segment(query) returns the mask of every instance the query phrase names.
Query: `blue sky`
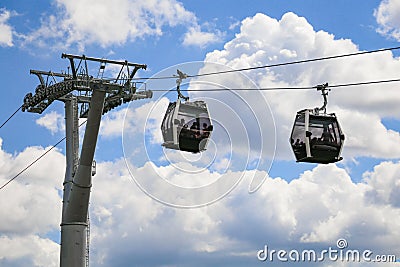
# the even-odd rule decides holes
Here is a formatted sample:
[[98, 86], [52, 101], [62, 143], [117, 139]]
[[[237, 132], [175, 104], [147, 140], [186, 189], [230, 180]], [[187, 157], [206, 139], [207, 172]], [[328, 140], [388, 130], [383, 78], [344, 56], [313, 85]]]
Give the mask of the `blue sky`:
[[[397, 83], [353, 87], [335, 88], [329, 94], [328, 112], [335, 112], [346, 136], [342, 161], [336, 165], [296, 164], [288, 140], [296, 111], [321, 105], [322, 99], [317, 91], [190, 92], [191, 99], [206, 99], [216, 128], [209, 149], [199, 156], [161, 149], [160, 123], [169, 101], [175, 99], [175, 93], [155, 92], [152, 99], [139, 100], [112, 110], [103, 117], [95, 158], [99, 169], [94, 177], [90, 208], [91, 224], [91, 266], [261, 266], [269, 263], [257, 261], [257, 251], [267, 245], [272, 249], [314, 249], [318, 251], [335, 246], [338, 238], [346, 238], [350, 249], [370, 249], [376, 254], [395, 254], [399, 258], [400, 174], [400, 113]], [[32, 69], [59, 72], [67, 70], [68, 60], [60, 58], [62, 53], [77, 54], [147, 64], [147, 70], [140, 70], [136, 77], [161, 77], [174, 75], [177, 69], [190, 74], [237, 69], [400, 46], [400, 0], [366, 1], [276, 1], [231, 1], [121, 0], [117, 1], [71, 0], [40, 1], [36, 4], [23, 0], [0, 3], [0, 68], [2, 80], [1, 122], [5, 121], [21, 104], [26, 93], [34, 92], [39, 80], [28, 72]], [[65, 166], [64, 143], [59, 146], [0, 192], [0, 266], [58, 266], [62, 184]], [[323, 83], [338, 84], [399, 78], [399, 51], [395, 50], [362, 56], [192, 79], [185, 81], [184, 87], [196, 89], [212, 86], [229, 88], [304, 87]], [[42, 115], [19, 112], [0, 130], [0, 184], [4, 183], [64, 136], [64, 108], [62, 102], [54, 102]], [[149, 90], [175, 88], [175, 79], [146, 81]], [[325, 261], [315, 266], [350, 266], [346, 263]], [[376, 263], [352, 263], [351, 266], [394, 266]], [[255, 193], [248, 193], [251, 186], [261, 185]], [[107, 69], [106, 75], [112, 75], [115, 70]], [[90, 67], [96, 72], [97, 64]]]

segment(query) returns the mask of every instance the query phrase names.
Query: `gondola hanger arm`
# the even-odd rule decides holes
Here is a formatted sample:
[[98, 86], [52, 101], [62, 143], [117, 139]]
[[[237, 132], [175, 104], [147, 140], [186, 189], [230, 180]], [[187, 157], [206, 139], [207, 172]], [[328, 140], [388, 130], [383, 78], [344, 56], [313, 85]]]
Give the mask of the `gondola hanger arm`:
[[317, 91], [321, 91], [322, 97], [323, 95], [324, 102], [322, 107], [318, 108], [319, 107], [315, 108], [316, 115], [317, 114], [321, 111], [323, 111], [325, 115], [326, 113], [326, 107], [328, 102], [327, 99], [328, 93], [331, 89], [328, 88], [328, 83], [324, 83], [326, 84], [317, 85], [316, 87]]
[[[186, 79], [188, 77], [187, 74], [186, 74], [182, 72], [178, 69], [177, 68], [178, 79], [176, 80], [178, 96], [178, 99], [181, 98], [185, 100], [186, 101], [190, 100], [189, 99], [189, 97], [185, 97], [181, 92], [180, 89], [180, 85], [183, 79]], [[175, 74], [174, 76], [176, 76]]]

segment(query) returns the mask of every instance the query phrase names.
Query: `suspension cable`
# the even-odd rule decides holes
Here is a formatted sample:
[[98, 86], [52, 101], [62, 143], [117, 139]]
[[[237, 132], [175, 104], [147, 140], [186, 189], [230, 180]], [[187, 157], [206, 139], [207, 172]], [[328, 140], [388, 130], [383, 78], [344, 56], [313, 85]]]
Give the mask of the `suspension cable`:
[[[280, 87], [258, 88], [215, 88], [193, 89], [180, 89], [180, 91], [189, 92], [196, 92], [205, 91], [209, 92], [216, 91], [263, 91], [286, 90], [313, 90], [317, 88], [317, 86], [306, 86], [304, 87]], [[331, 88], [348, 87], [365, 85], [380, 84], [385, 83], [400, 82], [400, 78], [396, 79], [382, 80], [375, 81], [359, 82], [350, 83], [346, 83], [333, 85], [328, 85], [327, 88]], [[153, 92], [173, 92], [176, 90], [174, 89], [152, 89]]]
[[[368, 51], [362, 51], [346, 54], [336, 55], [310, 59], [301, 60], [281, 63], [252, 67], [237, 69], [221, 71], [192, 75], [187, 75], [187, 78], [191, 78], [205, 76], [237, 72], [267, 68], [278, 67], [306, 63], [321, 61], [340, 58], [355, 56], [368, 54], [381, 52], [388, 51], [396, 50], [400, 49], [400, 46], [394, 47], [372, 50]], [[131, 80], [148, 80], [169, 79], [176, 78], [176, 76], [165, 76], [163, 77], [149, 77], [135, 78]]]
[[[31, 167], [36, 163], [48, 153], [56, 147], [63, 141], [67, 138], [65, 137], [64, 137], [61, 139], [50, 148], [43, 153], [37, 158], [29, 164], [23, 169], [18, 173], [1, 186], [0, 189], [1, 190], [4, 188], [23, 173]], [[80, 124], [79, 127], [80, 127], [88, 121], [86, 120]]]
[[0, 187], [0, 191], [1, 190], [18, 177], [23, 173], [37, 162], [42, 158], [48, 153], [52, 150], [63, 141], [67, 138], [65, 137], [64, 137], [55, 144], [49, 149], [46, 151], [41, 155], [29, 164], [23, 169], [13, 177], [10, 179], [4, 184]]
[[0, 126], [0, 130], [14, 115], [23, 107], [21, 105], [6, 121]]

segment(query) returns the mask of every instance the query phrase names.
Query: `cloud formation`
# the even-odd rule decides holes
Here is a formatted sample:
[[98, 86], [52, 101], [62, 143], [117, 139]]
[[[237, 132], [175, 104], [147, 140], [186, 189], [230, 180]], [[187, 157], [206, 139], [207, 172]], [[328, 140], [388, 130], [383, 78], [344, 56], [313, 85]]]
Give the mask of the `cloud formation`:
[[374, 11], [374, 15], [379, 26], [377, 32], [385, 36], [393, 38], [398, 41], [400, 40], [400, 1], [396, 0], [382, 0], [378, 8]]
[[174, 0], [155, 0], [149, 1], [127, 0], [118, 0], [117, 2], [86, 0], [79, 1], [55, 0], [54, 14], [47, 14], [43, 17], [41, 26], [37, 29], [25, 36], [25, 45], [34, 45], [40, 47], [50, 46], [54, 49], [76, 47], [82, 51], [86, 45], [97, 44], [103, 47], [109, 47], [113, 45], [121, 45], [141, 39], [154, 36], [157, 37], [163, 35], [164, 28], [182, 25], [188, 28], [188, 33], [185, 35], [183, 45], [198, 45], [203, 46], [216, 41], [220, 41], [221, 33], [217, 30], [203, 31], [198, 23], [198, 19], [194, 13], [186, 10], [181, 2]]
[[13, 34], [11, 25], [8, 22], [11, 16], [11, 12], [4, 8], [1, 8], [0, 11], [0, 46], [4, 46], [9, 47], [13, 46]]
[[63, 132], [65, 129], [64, 116], [60, 114], [55, 111], [51, 111], [38, 119], [36, 121], [37, 124], [47, 129], [53, 134], [60, 132]]
[[[399, 252], [398, 236], [399, 221], [391, 219], [400, 216], [396, 194], [398, 186], [397, 178], [400, 168], [400, 162], [383, 162], [364, 175], [364, 180], [356, 184], [345, 170], [334, 165], [318, 166], [289, 182], [277, 177], [268, 177], [261, 189], [254, 194], [249, 194], [247, 190], [250, 174], [245, 174], [244, 179], [228, 196], [209, 206], [196, 209], [178, 209], [169, 207], [155, 201], [142, 192], [133, 181], [123, 159], [110, 162], [100, 162], [97, 166], [97, 174], [94, 179], [90, 209], [91, 219], [91, 261], [98, 266], [123, 266], [134, 263], [143, 266], [187, 265], [196, 266], [195, 262], [216, 266], [221, 261], [232, 266], [257, 266], [256, 252], [266, 244], [271, 248], [324, 249], [330, 246], [334, 247], [338, 238], [346, 238], [351, 249], [370, 249], [376, 254], [382, 253], [391, 254]], [[61, 209], [61, 198], [57, 192], [61, 186], [64, 157], [57, 151], [52, 156], [39, 163], [26, 174], [1, 192], [2, 203], [0, 255], [0, 262], [13, 266], [28, 264], [32, 266], [58, 266], [59, 245], [44, 236], [58, 228]], [[30, 148], [14, 157], [2, 150], [1, 161], [15, 170], [44, 150], [39, 148]], [[160, 172], [174, 172], [174, 179], [187, 179], [187, 174], [177, 172], [172, 166], [158, 168]], [[145, 175], [152, 166], [147, 165], [134, 171], [132, 175]], [[3, 172], [1, 181], [5, 181], [9, 173], [6, 168], [1, 168]], [[49, 169], [58, 171], [51, 176], [45, 175]], [[12, 186], [19, 190], [10, 190]]]
[[[395, 253], [399, 248], [397, 230], [400, 224], [392, 218], [400, 215], [396, 200], [373, 201], [377, 191], [381, 197], [392, 195], [392, 188], [400, 162], [385, 162], [379, 165], [360, 183], [354, 183], [345, 170], [334, 165], [320, 166], [305, 172], [289, 183], [278, 177], [268, 177], [261, 189], [254, 194], [247, 194], [248, 174], [234, 191], [225, 198], [209, 206], [198, 209], [174, 209], [152, 200], [137, 188], [129, 174], [124, 167], [124, 161], [101, 163], [93, 190], [92, 206], [92, 260], [101, 266], [106, 266], [112, 263], [116, 266], [123, 266], [129, 263], [144, 266], [184, 265], [189, 262], [191, 266], [197, 266], [194, 262], [216, 266], [218, 259], [224, 259], [225, 264], [234, 266], [239, 262], [248, 266], [256, 266], [256, 252], [266, 244], [273, 248], [312, 248], [318, 250], [330, 246], [334, 247], [338, 238], [346, 238], [351, 248], [369, 249], [376, 253]], [[143, 170], [134, 171], [132, 175], [144, 175], [149, 172], [150, 165], [145, 165]], [[187, 174], [174, 174], [184, 178]], [[385, 173], [385, 180], [379, 175]]]
[[189, 28], [188, 32], [184, 35], [183, 45], [188, 46], [198, 46], [202, 48], [203, 48], [209, 44], [214, 43], [218, 43], [222, 42], [223, 39], [225, 34], [217, 29], [215, 32], [205, 32], [201, 30], [200, 26], [197, 26], [199, 25]]
[[[40, 160], [32, 167], [27, 170], [1, 190], [0, 195], [0, 262], [2, 266], [58, 266], [59, 245], [46, 236], [53, 232], [58, 232], [61, 216], [61, 202], [60, 191], [64, 175], [65, 164], [64, 156], [55, 149], [51, 154]], [[4, 184], [45, 152], [49, 148], [35, 147], [28, 147], [23, 151], [13, 155], [6, 152], [1, 148], [0, 153], [0, 184]]]

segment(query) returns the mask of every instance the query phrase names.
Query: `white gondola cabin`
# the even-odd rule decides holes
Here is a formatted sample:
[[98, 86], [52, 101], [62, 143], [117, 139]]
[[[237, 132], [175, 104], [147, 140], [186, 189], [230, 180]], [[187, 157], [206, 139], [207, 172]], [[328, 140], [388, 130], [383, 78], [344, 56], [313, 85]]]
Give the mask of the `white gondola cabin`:
[[327, 84], [317, 86], [317, 90], [321, 90], [325, 102], [321, 108], [309, 109], [305, 109], [298, 112], [297, 113], [290, 138], [290, 143], [296, 158], [297, 162], [301, 162], [320, 163], [325, 164], [337, 162], [342, 160], [341, 153], [345, 137], [343, 134], [336, 116], [334, 113], [327, 114], [326, 111], [328, 89], [325, 88], [329, 85]]
[[206, 150], [206, 149], [210, 135], [213, 129], [208, 111], [207, 104], [203, 101], [183, 102], [179, 99], [175, 102], [171, 102], [168, 107], [161, 126], [162, 133], [164, 141], [163, 146], [167, 148], [196, 153]]
[[316, 115], [313, 110], [308, 109], [297, 112], [296, 117], [291, 135], [291, 145], [295, 155], [297, 162], [323, 163], [325, 164], [339, 161], [343, 158], [340, 156], [343, 144], [344, 137], [336, 117], [335, 114], [320, 114]]

